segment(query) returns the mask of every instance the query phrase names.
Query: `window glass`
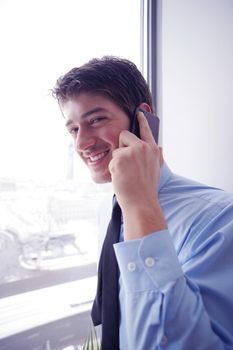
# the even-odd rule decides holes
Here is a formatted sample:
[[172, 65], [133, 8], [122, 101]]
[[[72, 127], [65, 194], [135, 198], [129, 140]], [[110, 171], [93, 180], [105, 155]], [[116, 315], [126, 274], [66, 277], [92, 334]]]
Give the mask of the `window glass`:
[[[96, 210], [100, 201], [109, 189], [109, 185], [97, 185], [92, 182], [88, 172], [74, 152], [72, 141], [65, 129], [64, 122], [56, 102], [51, 95], [51, 90], [55, 84], [57, 78], [72, 68], [81, 65], [93, 57], [100, 57], [104, 55], [115, 55], [125, 57], [133, 61], [140, 69], [140, 0], [88, 0], [42, 0], [38, 1], [24, 0], [1, 0], [0, 5], [0, 27], [1, 59], [0, 70], [1, 82], [0, 87], [1, 105], [0, 130], [0, 284], [3, 285], [40, 276], [42, 285], [43, 277], [48, 271], [57, 272], [89, 264], [96, 261], [97, 243], [96, 220]], [[32, 283], [28, 288], [34, 288]]]

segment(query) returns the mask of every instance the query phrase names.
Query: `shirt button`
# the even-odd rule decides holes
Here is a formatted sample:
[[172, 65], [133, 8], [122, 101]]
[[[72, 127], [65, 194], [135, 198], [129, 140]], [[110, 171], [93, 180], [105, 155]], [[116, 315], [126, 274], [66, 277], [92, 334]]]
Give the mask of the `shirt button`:
[[164, 335], [163, 334], [161, 341], [161, 345], [166, 345], [168, 341], [167, 337]]
[[147, 257], [145, 260], [145, 263], [147, 267], [151, 267], [155, 265], [155, 259], [151, 257]]
[[135, 271], [136, 269], [136, 264], [133, 262], [129, 262], [127, 265], [127, 269], [131, 272]]

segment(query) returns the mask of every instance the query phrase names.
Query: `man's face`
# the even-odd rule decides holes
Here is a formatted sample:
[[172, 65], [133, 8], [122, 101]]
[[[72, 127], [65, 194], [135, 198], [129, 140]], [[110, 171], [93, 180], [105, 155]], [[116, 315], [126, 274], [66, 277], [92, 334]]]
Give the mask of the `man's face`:
[[64, 115], [66, 120], [66, 125], [74, 140], [75, 149], [79, 155], [88, 167], [90, 171], [93, 180], [98, 183], [103, 183], [111, 181], [111, 176], [108, 167], [109, 163], [112, 158], [112, 152], [119, 146], [119, 135], [122, 130], [129, 129], [130, 119], [123, 110], [110, 100], [103, 96], [98, 94], [84, 93], [69, 100], [61, 106]]

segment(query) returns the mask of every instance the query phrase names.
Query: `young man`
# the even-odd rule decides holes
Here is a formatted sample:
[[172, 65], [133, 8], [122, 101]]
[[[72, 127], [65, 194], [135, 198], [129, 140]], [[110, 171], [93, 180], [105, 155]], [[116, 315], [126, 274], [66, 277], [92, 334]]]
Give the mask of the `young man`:
[[[233, 349], [233, 255], [230, 250], [233, 245], [233, 196], [221, 190], [208, 187], [173, 174], [164, 161], [161, 151], [154, 139], [147, 121], [142, 112], [137, 113], [140, 130], [140, 139], [130, 132], [132, 117], [138, 107], [149, 112], [153, 111], [150, 92], [144, 78], [132, 62], [112, 57], [105, 57], [101, 59], [95, 59], [80, 67], [73, 69], [58, 80], [54, 92], [66, 121], [67, 128], [73, 138], [76, 151], [89, 168], [94, 181], [99, 183], [112, 182], [114, 192], [122, 213], [119, 242], [114, 244], [115, 257], [119, 268], [119, 321], [119, 346], [115, 334], [112, 339], [111, 329], [104, 331], [103, 337], [110, 339], [108, 345], [104, 341], [103, 349], [141, 350], [168, 349], [180, 350], [193, 349]], [[99, 276], [101, 287], [97, 296], [97, 305], [94, 304], [94, 323], [106, 324], [105, 313], [111, 318], [111, 309], [102, 311], [105, 298], [109, 298], [110, 290], [104, 294], [102, 288], [110, 281], [105, 279], [103, 269], [111, 270], [111, 266], [105, 266], [103, 258]], [[106, 207], [101, 216], [101, 234], [105, 235], [107, 230]], [[108, 254], [110, 250], [105, 244], [104, 254]]]

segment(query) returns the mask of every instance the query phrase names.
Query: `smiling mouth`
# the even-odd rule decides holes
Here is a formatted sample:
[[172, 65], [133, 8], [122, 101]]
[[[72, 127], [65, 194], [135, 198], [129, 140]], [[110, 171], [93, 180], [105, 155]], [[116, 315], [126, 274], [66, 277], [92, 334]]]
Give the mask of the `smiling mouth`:
[[94, 163], [97, 162], [102, 159], [107, 155], [109, 151], [104, 151], [106, 152], [102, 152], [94, 156], [90, 156], [89, 159], [90, 163]]

